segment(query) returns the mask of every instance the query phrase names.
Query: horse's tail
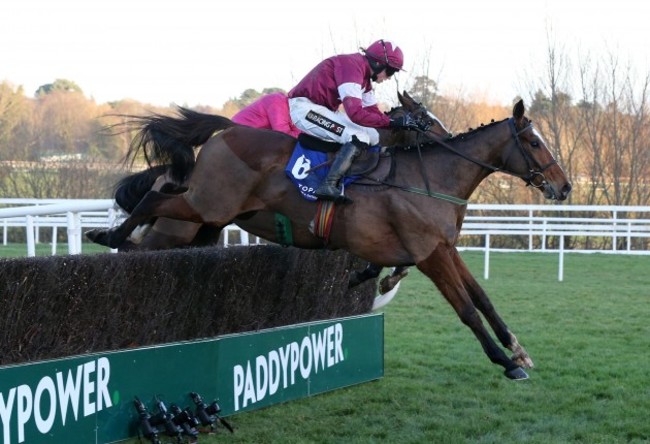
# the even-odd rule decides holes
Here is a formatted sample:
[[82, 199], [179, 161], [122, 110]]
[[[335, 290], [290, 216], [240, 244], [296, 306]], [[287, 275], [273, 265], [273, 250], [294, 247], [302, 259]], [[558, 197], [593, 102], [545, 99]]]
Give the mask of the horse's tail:
[[168, 169], [169, 165], [158, 165], [137, 173], [124, 177], [115, 185], [114, 194], [116, 203], [123, 209], [130, 214], [148, 191], [150, 191], [156, 180], [159, 176], [166, 173]]
[[180, 117], [174, 117], [157, 114], [149, 116], [131, 116], [132, 120], [131, 124], [137, 128], [138, 132], [127, 153], [127, 160], [133, 162], [141, 151], [149, 165], [168, 164], [170, 168], [171, 177], [180, 184], [191, 174], [195, 161], [194, 148], [204, 144], [217, 131], [237, 125], [226, 117], [198, 112], [182, 107], [176, 107]]

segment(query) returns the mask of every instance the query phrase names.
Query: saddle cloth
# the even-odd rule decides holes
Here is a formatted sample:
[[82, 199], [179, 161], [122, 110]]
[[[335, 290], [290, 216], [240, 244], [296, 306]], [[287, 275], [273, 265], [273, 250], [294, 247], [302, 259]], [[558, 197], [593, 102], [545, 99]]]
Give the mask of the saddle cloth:
[[[304, 147], [299, 140], [295, 147], [292, 155], [285, 168], [285, 172], [298, 189], [304, 198], [310, 201], [316, 201], [317, 197], [313, 194], [316, 189], [325, 178], [330, 169], [330, 165], [328, 162], [328, 153], [309, 149]], [[360, 178], [360, 173], [355, 173], [358, 174], [344, 177], [343, 182], [344, 187]], [[366, 150], [376, 158], [374, 166], [376, 167], [380, 146], [374, 146]], [[350, 171], [355, 174], [354, 164]]]

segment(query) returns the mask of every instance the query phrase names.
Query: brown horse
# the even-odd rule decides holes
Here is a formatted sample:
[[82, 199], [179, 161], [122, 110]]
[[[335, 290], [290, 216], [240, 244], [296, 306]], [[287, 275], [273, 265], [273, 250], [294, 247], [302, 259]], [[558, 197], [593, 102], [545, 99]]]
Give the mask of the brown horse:
[[[199, 247], [217, 245], [222, 231], [221, 227], [172, 219], [163, 217], [154, 220], [147, 224], [139, 226], [117, 250], [123, 251], [159, 250], [183, 247]], [[162, 165], [152, 167], [125, 177], [118, 182], [115, 191], [115, 202], [129, 214], [150, 190], [172, 192], [178, 189], [177, 185], [166, 181], [168, 166]], [[313, 238], [317, 243], [323, 240], [315, 237], [311, 232], [299, 230], [295, 234], [288, 220], [283, 220], [281, 215], [269, 212], [256, 212], [236, 218], [232, 222], [245, 231], [271, 242], [291, 246], [295, 245], [293, 235], [301, 237], [299, 244], [304, 245], [306, 237]], [[408, 273], [408, 267], [394, 267], [391, 273], [382, 277], [378, 287], [378, 296], [385, 295], [394, 289], [397, 285]], [[350, 288], [377, 277], [381, 274], [383, 267], [370, 263], [362, 271], [352, 270], [349, 283]], [[284, 230], [291, 230], [290, 236], [283, 235]], [[279, 224], [287, 224], [279, 230]], [[382, 301], [387, 301], [391, 299], [382, 298]]]
[[[117, 248], [122, 251], [131, 250], [157, 250], [188, 246], [201, 246], [217, 244], [221, 230], [220, 227], [164, 218], [159, 218], [152, 223], [141, 227]], [[389, 111], [388, 115], [395, 116], [408, 112], [429, 128], [425, 133], [418, 133], [410, 131], [381, 132], [380, 146], [391, 145], [412, 146], [434, 138], [446, 138], [450, 136], [449, 132], [442, 122], [405, 91], [397, 96], [401, 105]], [[116, 186], [115, 197], [117, 204], [130, 213], [149, 190], [174, 190], [181, 184], [172, 182], [169, 176], [167, 165], [159, 165], [123, 178]], [[258, 212], [258, 214], [250, 214], [231, 221], [246, 231], [272, 242], [293, 245], [293, 241], [286, 238], [280, 238], [277, 214]], [[226, 119], [182, 109], [188, 121], [198, 123], [207, 121], [211, 122], [210, 130], [222, 130], [237, 124]], [[379, 276], [383, 267], [369, 263], [365, 270], [352, 272], [350, 279], [350, 288], [368, 280]], [[391, 274], [384, 277], [380, 282], [379, 289], [380, 294], [385, 294], [394, 288], [401, 279], [407, 275], [407, 267], [396, 267]], [[157, 143], [169, 143], [169, 139], [173, 139], [173, 134], [164, 134], [166, 127], [156, 126], [152, 135]], [[309, 230], [295, 235], [303, 237], [299, 244], [305, 244], [306, 238], [314, 237]], [[323, 239], [313, 238], [319, 244]], [[146, 124], [151, 123], [145, 119]]]
[[[384, 266], [407, 266], [415, 264], [421, 272], [430, 278], [457, 313], [461, 321], [471, 329], [491, 361], [503, 367], [505, 375], [512, 379], [525, 379], [529, 375], [522, 369], [532, 367], [532, 360], [497, 313], [484, 291], [470, 273], [455, 247], [466, 211], [466, 201], [485, 177], [497, 170], [519, 177], [526, 183], [538, 189], [549, 199], [565, 200], [571, 190], [571, 184], [525, 113], [523, 100], [514, 105], [512, 117], [484, 126], [441, 143], [429, 142], [416, 149], [396, 150], [393, 156], [382, 158], [379, 168], [360, 184], [349, 186], [347, 192], [355, 203], [336, 209], [327, 248], [343, 248], [370, 262]], [[119, 227], [87, 233], [93, 241], [112, 247], [119, 246], [137, 226], [153, 217], [167, 217], [222, 227], [241, 215], [260, 211], [281, 213], [290, 219], [293, 226], [308, 232], [318, 204], [306, 201], [287, 178], [284, 169], [293, 149], [293, 139], [280, 133], [234, 126], [209, 139], [203, 146], [194, 163], [181, 161], [193, 153], [175, 151], [179, 146], [167, 146], [167, 156], [175, 159], [176, 174], [185, 174], [187, 191], [174, 195], [150, 191]], [[493, 339], [483, 323], [479, 311], [483, 314], [501, 344], [514, 353], [510, 359]], [[313, 238], [300, 247], [321, 248], [324, 242], [314, 242]], [[134, 153], [146, 148], [141, 144], [134, 147]]]

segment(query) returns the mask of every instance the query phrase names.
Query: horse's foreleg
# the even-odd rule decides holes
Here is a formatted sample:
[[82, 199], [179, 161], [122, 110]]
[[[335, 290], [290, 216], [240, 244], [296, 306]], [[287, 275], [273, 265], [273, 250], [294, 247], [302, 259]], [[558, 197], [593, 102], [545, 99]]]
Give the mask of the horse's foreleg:
[[528, 375], [516, 363], [512, 361], [496, 343], [489, 334], [482, 321], [479, 314], [468, 293], [455, 264], [453, 247], [439, 245], [427, 259], [417, 263], [417, 268], [430, 278], [446, 299], [453, 307], [462, 322], [470, 328], [480, 343], [485, 353], [492, 362], [504, 367], [506, 376], [512, 379], [526, 379]]
[[460, 256], [456, 248], [453, 248], [453, 262], [474, 305], [482, 313], [503, 346], [511, 350], [514, 354], [511, 358], [515, 363], [524, 368], [530, 368], [534, 367], [533, 361], [529, 356], [526, 351], [518, 342], [514, 334], [510, 331], [505, 323], [498, 314], [496, 310], [485, 292], [475, 279]]

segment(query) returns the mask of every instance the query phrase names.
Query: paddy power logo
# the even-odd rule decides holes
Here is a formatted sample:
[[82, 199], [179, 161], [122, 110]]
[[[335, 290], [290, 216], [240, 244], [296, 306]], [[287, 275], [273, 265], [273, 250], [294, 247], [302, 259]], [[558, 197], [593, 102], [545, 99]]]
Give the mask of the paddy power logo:
[[3, 440], [5, 444], [16, 442], [21, 443], [25, 441], [25, 427], [33, 423], [41, 434], [48, 434], [57, 422], [61, 426], [65, 426], [67, 422], [76, 421], [81, 417], [87, 417], [112, 406], [108, 388], [110, 377], [110, 363], [107, 358], [103, 357], [57, 373], [52, 376], [44, 376], [34, 385], [22, 384], [0, 392], [0, 418], [2, 425]]
[[321, 331], [304, 336], [300, 341], [294, 341], [279, 348], [257, 356], [243, 364], [238, 364], [233, 367], [234, 405], [235, 411], [261, 401], [267, 397], [275, 394], [281, 386], [285, 389], [295, 384], [300, 377], [305, 380], [309, 379], [311, 375], [332, 367], [344, 361], [343, 344], [343, 326], [340, 322], [325, 328]]

